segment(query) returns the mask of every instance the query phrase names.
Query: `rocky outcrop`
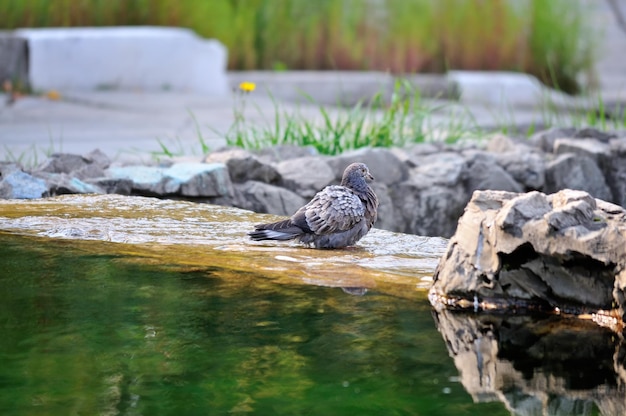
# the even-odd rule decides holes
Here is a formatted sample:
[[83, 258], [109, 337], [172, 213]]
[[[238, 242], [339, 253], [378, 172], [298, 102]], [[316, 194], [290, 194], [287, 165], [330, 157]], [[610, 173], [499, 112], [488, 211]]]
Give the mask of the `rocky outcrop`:
[[516, 308], [541, 310], [555, 313], [598, 314], [598, 319], [616, 318], [616, 324], [626, 320], [626, 210], [616, 205], [597, 199], [582, 191], [564, 190], [549, 196], [535, 191], [523, 194], [498, 191], [476, 191], [458, 223], [458, 228], [436, 270], [430, 294], [431, 301], [436, 305], [477, 309], [507, 309]]
[[592, 129], [548, 129], [524, 141], [498, 134], [482, 145], [478, 142], [453, 145], [438, 143], [415, 144], [402, 148], [365, 148], [331, 157], [318, 155], [313, 147], [278, 146], [257, 151], [238, 149], [224, 149], [210, 153], [201, 159], [172, 160], [149, 166], [117, 166], [98, 150], [84, 156], [55, 154], [41, 166], [28, 170], [9, 164], [0, 166], [0, 198], [36, 198], [67, 193], [112, 193], [189, 199], [249, 209], [259, 212], [288, 215], [326, 185], [339, 183], [344, 167], [355, 161], [365, 162], [376, 179], [373, 186], [380, 200], [379, 218], [375, 226], [388, 230], [421, 235], [451, 237], [455, 230], [457, 221], [475, 190], [501, 190], [515, 192], [539, 191], [551, 194], [565, 188], [584, 190], [594, 196], [626, 207], [626, 133], [607, 133]]

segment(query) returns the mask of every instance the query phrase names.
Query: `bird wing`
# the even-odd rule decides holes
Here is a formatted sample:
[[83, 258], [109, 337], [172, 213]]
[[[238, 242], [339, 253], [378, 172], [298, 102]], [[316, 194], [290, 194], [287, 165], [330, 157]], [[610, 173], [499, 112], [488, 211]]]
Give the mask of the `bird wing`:
[[344, 231], [352, 228], [364, 218], [365, 210], [364, 204], [356, 194], [349, 189], [343, 186], [333, 185], [325, 188], [316, 194], [314, 198], [306, 205], [299, 210], [295, 215], [305, 220], [308, 227], [312, 232], [318, 235], [327, 234]]

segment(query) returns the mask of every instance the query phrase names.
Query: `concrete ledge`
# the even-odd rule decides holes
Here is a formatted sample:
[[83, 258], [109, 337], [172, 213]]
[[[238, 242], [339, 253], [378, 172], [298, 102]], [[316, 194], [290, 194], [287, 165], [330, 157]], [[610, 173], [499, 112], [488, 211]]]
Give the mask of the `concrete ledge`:
[[392, 95], [396, 79], [403, 79], [418, 89], [423, 97], [436, 98], [456, 98], [458, 94], [454, 83], [450, 82], [444, 74], [417, 74], [398, 77], [385, 72], [333, 71], [234, 71], [228, 73], [231, 89], [237, 89], [239, 84], [244, 81], [256, 83], [259, 91], [263, 93], [268, 92], [275, 98], [292, 102], [307, 102], [307, 96], [311, 98], [315, 103], [323, 105], [344, 105], [351, 106], [361, 101], [367, 101], [380, 92], [387, 101]]
[[177, 28], [145, 27], [106, 27], [102, 28], [76, 28], [20, 29], [13, 32], [15, 37], [25, 39], [28, 44], [29, 71], [28, 76], [31, 87], [36, 90], [58, 89], [63, 90], [92, 90], [123, 89], [152, 91], [159, 90], [193, 91], [214, 95], [228, 95], [228, 86], [226, 77], [227, 49], [217, 41], [200, 38], [192, 30]]

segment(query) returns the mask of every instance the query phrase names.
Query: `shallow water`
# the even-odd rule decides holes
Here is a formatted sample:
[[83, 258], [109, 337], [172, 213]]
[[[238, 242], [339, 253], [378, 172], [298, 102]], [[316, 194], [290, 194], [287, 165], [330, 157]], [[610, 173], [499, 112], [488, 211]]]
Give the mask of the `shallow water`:
[[66, 240], [46, 240], [0, 233], [0, 414], [7, 415], [211, 415], [215, 414], [400, 415], [509, 415], [501, 402], [475, 404], [459, 382], [458, 372], [442, 338], [436, 329], [425, 292], [416, 291], [414, 296], [399, 297], [372, 289], [360, 297], [335, 288], [276, 282], [251, 272], [226, 273], [214, 267], [183, 268], [174, 264], [152, 265], [136, 261], [131, 255], [96, 254], [79, 249]]

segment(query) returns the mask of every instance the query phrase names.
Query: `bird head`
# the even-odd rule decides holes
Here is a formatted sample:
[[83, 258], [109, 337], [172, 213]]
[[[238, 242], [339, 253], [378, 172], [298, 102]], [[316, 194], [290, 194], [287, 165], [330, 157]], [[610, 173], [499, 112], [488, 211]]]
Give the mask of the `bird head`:
[[345, 170], [343, 174], [342, 181], [342, 185], [345, 185], [349, 183], [353, 183], [361, 178], [367, 182], [370, 182], [374, 180], [374, 178], [369, 171], [368, 167], [363, 163], [351, 163]]

